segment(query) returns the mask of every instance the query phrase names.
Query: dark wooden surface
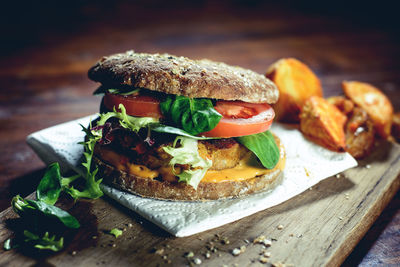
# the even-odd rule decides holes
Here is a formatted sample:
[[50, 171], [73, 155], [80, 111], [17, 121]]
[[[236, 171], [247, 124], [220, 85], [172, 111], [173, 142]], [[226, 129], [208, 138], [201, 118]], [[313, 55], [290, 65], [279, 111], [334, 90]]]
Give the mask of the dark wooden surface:
[[[261, 73], [274, 61], [283, 57], [296, 57], [310, 66], [321, 79], [326, 96], [340, 94], [340, 84], [342, 80], [357, 80], [369, 82], [382, 89], [391, 99], [396, 111], [400, 111], [400, 37], [392, 6], [381, 7], [352, 5], [322, 6], [317, 3], [301, 4], [287, 1], [279, 5], [254, 1], [249, 4], [239, 1], [215, 3], [211, 1], [200, 1], [195, 4], [176, 3], [156, 1], [140, 1], [134, 4], [122, 1], [115, 3], [88, 1], [83, 4], [65, 2], [34, 5], [27, 1], [22, 7], [11, 4], [2, 9], [1, 25], [0, 100], [0, 209], [8, 208], [11, 197], [18, 193], [25, 195], [33, 191], [43, 172], [44, 165], [24, 142], [29, 133], [63, 122], [97, 112], [99, 99], [90, 94], [97, 86], [86, 78], [86, 70], [101, 56], [130, 49], [142, 52], [164, 52], [196, 58], [208, 58], [249, 68]], [[399, 264], [400, 223], [399, 198], [398, 193], [344, 264], [345, 266], [379, 264]]]

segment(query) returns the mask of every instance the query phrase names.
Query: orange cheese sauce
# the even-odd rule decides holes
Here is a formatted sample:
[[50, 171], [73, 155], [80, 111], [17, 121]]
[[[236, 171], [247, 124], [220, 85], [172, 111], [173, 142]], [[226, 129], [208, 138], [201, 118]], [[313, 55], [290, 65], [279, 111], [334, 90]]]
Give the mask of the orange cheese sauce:
[[119, 154], [111, 150], [107, 149], [101, 149], [100, 152], [101, 158], [108, 163], [113, 166], [117, 169], [140, 177], [153, 179], [159, 176], [159, 172], [155, 170], [152, 170], [143, 165], [134, 164], [129, 162], [128, 160], [124, 160], [123, 158], [124, 157]]
[[244, 156], [235, 167], [229, 169], [217, 170], [208, 170], [201, 182], [214, 183], [226, 181], [240, 181], [245, 180], [268, 173], [268, 169], [265, 169], [262, 165], [258, 163], [255, 156], [251, 152]]

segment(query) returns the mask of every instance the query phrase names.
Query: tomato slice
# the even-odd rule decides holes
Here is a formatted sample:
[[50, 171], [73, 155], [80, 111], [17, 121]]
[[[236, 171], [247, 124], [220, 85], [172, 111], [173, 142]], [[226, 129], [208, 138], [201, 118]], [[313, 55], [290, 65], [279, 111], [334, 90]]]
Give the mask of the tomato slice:
[[200, 134], [209, 137], [219, 137], [228, 138], [249, 135], [264, 132], [270, 128], [275, 114], [271, 106], [265, 103], [258, 104], [239, 101], [218, 101], [216, 104], [215, 109], [223, 116], [215, 128], [207, 132]]
[[120, 111], [118, 108], [119, 104], [123, 104], [125, 108], [128, 115], [142, 117], [148, 117], [161, 118], [162, 114], [160, 108], [160, 101], [158, 98], [148, 95], [142, 95], [138, 94], [134, 95], [126, 95], [128, 96], [106, 93], [104, 97], [104, 104], [108, 109], [113, 110], [114, 106], [118, 111]]
[[[223, 116], [215, 128], [207, 132], [202, 133], [199, 135], [210, 137], [219, 137], [228, 138], [254, 134], [263, 132], [269, 129], [275, 115], [275, 114], [271, 106], [265, 103], [258, 104], [239, 101], [225, 101], [219, 100], [216, 104], [214, 108]], [[123, 104], [128, 115], [142, 117], [148, 117], [161, 118], [162, 114], [160, 108], [160, 104], [161, 100], [155, 96], [138, 94], [134, 95], [126, 95], [128, 96], [106, 93], [104, 99], [104, 104], [107, 109], [111, 110], [115, 107], [119, 112], [118, 105]]]

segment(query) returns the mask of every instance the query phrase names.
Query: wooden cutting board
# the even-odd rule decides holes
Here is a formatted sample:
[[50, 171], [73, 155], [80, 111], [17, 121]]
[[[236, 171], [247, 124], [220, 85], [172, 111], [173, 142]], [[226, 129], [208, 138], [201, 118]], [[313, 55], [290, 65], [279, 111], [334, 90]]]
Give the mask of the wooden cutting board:
[[[296, 266], [336, 266], [341, 264], [372, 224], [399, 188], [400, 184], [400, 145], [380, 142], [373, 154], [365, 160], [359, 162], [359, 167], [348, 170], [339, 176], [327, 179], [311, 189], [277, 206], [221, 227], [188, 237], [182, 238], [173, 237], [161, 229], [106, 197], [95, 201], [79, 201], [70, 211], [82, 222], [82, 227], [76, 235], [71, 235], [68, 239], [72, 239], [64, 251], [56, 254], [40, 254], [17, 250], [1, 251], [0, 266], [135, 266], [171, 266], [194, 265], [195, 259], [200, 259], [202, 266], [267, 266], [260, 261], [261, 253], [270, 251], [270, 256], [263, 259], [273, 263], [283, 263]], [[13, 234], [10, 230], [15, 214], [8, 208], [0, 214], [0, 241], [2, 242]], [[269, 248], [261, 244], [256, 244], [252, 241], [261, 235], [273, 241]], [[116, 238], [104, 232], [116, 227], [124, 230], [123, 235]], [[234, 257], [232, 250], [242, 247], [242, 252]], [[195, 257], [184, 257], [192, 251]]]

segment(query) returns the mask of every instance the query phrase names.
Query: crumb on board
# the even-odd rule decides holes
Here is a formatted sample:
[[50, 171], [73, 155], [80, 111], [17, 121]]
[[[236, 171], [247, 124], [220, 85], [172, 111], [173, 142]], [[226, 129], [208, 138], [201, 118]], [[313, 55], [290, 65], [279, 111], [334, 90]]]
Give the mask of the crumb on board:
[[268, 239], [263, 235], [260, 236], [253, 240], [253, 243], [256, 244], [262, 244], [267, 247], [271, 246], [272, 245], [272, 241], [269, 239]]
[[265, 264], [269, 262], [269, 259], [267, 257], [261, 256], [259, 258], [259, 262]]
[[194, 258], [193, 261], [194, 264], [199, 265], [202, 263], [201, 259], [197, 258]]

